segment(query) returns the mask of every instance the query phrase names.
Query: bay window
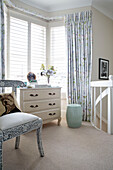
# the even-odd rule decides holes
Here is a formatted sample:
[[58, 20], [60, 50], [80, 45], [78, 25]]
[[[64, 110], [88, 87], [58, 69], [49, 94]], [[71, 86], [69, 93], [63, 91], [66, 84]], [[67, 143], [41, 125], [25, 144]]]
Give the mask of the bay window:
[[41, 84], [46, 84], [47, 82], [46, 76], [45, 78], [40, 76], [41, 69], [41, 64], [45, 64], [43, 65], [48, 66], [50, 65], [55, 67], [56, 73], [54, 76], [51, 76], [50, 81], [52, 85], [59, 86], [63, 87], [63, 91], [66, 91], [67, 83], [66, 75], [67, 73], [67, 66], [65, 37], [65, 29], [64, 25], [51, 26], [50, 27], [49, 22], [40, 20], [36, 18], [26, 16], [26, 15], [18, 13], [14, 11], [9, 10], [9, 12], [7, 16], [7, 49], [7, 63], [6, 61], [7, 65], [6, 71], [7, 69], [6, 79], [10, 79], [14, 80], [15, 79], [25, 81], [27, 80], [27, 76], [28, 72], [32, 72], [36, 74], [38, 83]]

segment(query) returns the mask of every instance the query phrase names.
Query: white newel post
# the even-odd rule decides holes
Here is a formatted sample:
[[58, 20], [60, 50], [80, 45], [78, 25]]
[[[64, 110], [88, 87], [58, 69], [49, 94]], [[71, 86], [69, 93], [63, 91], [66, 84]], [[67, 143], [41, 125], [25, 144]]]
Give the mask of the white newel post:
[[100, 87], [100, 130], [102, 130], [102, 87]]
[[92, 95], [93, 97], [93, 88], [91, 86], [91, 125], [93, 120], [92, 116], [93, 112], [92, 108], [93, 100]]
[[94, 124], [96, 127], [96, 87], [94, 87]]
[[113, 134], [113, 87], [108, 87], [108, 132], [109, 134]]

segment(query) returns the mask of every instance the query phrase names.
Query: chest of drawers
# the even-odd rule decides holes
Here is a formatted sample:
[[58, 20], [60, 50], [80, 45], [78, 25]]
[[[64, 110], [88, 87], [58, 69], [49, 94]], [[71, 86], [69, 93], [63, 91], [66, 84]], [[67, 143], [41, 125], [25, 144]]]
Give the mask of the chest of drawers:
[[60, 87], [54, 88], [50, 87], [48, 88], [40, 88], [20, 89], [19, 92], [20, 103], [20, 107], [23, 112], [31, 113], [38, 116], [42, 118], [43, 122], [43, 124], [50, 122], [55, 119], [58, 119], [58, 125], [60, 124], [61, 118], [61, 89]]

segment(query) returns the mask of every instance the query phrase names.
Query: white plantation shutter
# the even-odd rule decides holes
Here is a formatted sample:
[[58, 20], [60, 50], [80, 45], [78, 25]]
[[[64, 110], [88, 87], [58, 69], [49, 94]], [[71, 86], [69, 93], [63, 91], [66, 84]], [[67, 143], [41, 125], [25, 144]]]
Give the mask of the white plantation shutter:
[[31, 68], [32, 72], [34, 72], [36, 74], [42, 72], [40, 71], [41, 65], [42, 64], [46, 65], [46, 28], [42, 26], [35, 24], [32, 23], [31, 26]]
[[28, 51], [28, 22], [23, 20], [12, 17], [10, 17], [10, 55], [9, 53], [10, 58], [9, 65], [10, 63], [9, 75], [10, 79], [14, 79], [21, 80], [25, 81], [26, 79], [27, 71], [27, 67]]
[[50, 50], [51, 48], [50, 52], [51, 56], [50, 61], [51, 61], [51, 65], [54, 66], [54, 67], [56, 71], [56, 74], [53, 79], [51, 76], [51, 80], [53, 84], [61, 86], [63, 91], [66, 91], [67, 83], [67, 60], [66, 56], [65, 39], [65, 27], [63, 26], [59, 26], [61, 27], [51, 27], [51, 39]]
[[25, 81], [27, 80], [27, 75], [30, 71], [35, 73], [39, 82], [42, 78], [40, 75], [41, 70], [40, 69], [42, 64], [46, 65], [46, 27], [35, 24], [29, 21], [29, 22], [25, 20], [16, 18], [11, 16], [10, 17], [10, 34], [9, 41], [10, 43], [8, 53], [9, 53], [8, 64], [8, 76], [6, 76], [10, 79], [15, 79]]

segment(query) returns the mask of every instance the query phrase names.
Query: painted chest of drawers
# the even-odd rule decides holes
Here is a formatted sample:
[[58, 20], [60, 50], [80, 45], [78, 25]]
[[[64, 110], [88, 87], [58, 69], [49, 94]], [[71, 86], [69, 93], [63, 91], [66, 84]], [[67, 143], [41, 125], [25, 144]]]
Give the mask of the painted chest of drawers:
[[24, 89], [24, 88], [19, 90], [20, 102], [20, 107], [23, 112], [31, 113], [42, 118], [43, 122], [43, 124], [50, 122], [55, 119], [58, 119], [58, 125], [60, 124], [61, 118], [61, 89], [60, 87], [54, 88], [50, 87], [48, 88], [34, 88]]

